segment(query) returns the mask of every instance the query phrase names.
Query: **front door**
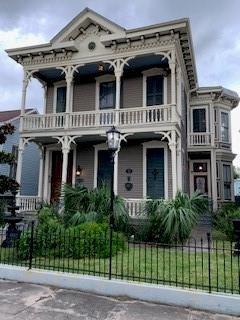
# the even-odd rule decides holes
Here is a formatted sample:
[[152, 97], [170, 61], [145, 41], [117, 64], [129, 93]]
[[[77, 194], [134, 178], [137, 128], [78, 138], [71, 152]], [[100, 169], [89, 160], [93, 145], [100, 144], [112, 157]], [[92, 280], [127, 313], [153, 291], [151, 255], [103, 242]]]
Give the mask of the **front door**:
[[113, 163], [112, 165], [110, 154], [108, 150], [99, 150], [98, 153], [98, 162], [97, 181], [97, 186], [99, 187], [104, 184], [106, 184], [110, 189], [111, 185], [111, 175], [112, 169]]
[[146, 158], [147, 156], [147, 176], [146, 174], [147, 182], [147, 197], [154, 199], [157, 199], [164, 198], [165, 193], [164, 184], [164, 149], [162, 148], [149, 148], [151, 149], [147, 149]]
[[[53, 151], [52, 154], [52, 166], [51, 187], [51, 195], [50, 200], [52, 203], [58, 201], [60, 194], [61, 190], [62, 170], [62, 159], [63, 161], [62, 152], [60, 151]], [[73, 153], [74, 152], [70, 151], [68, 159], [67, 184], [71, 184], [72, 182], [72, 175], [73, 157]]]

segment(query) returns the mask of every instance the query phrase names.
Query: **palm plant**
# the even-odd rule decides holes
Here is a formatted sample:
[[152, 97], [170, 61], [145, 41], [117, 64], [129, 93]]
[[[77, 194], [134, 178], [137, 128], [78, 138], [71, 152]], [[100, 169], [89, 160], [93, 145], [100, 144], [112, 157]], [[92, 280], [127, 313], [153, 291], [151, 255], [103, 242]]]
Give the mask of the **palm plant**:
[[197, 223], [201, 214], [206, 212], [208, 208], [208, 200], [203, 196], [197, 193], [195, 193], [191, 196], [185, 193], [178, 191], [174, 199], [166, 200], [159, 201], [155, 200], [149, 202], [146, 207], [146, 211], [149, 217], [150, 221], [150, 233], [154, 241], [170, 243], [176, 241], [182, 242], [187, 239], [190, 235], [192, 230]]

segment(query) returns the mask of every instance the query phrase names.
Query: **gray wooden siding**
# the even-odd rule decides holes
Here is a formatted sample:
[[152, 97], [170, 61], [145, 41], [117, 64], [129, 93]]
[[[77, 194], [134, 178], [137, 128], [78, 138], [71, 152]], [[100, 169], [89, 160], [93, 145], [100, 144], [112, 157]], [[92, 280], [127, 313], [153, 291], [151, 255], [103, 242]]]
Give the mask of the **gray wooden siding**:
[[82, 177], [81, 177], [83, 185], [91, 190], [94, 186], [94, 147], [92, 146], [88, 147], [84, 146], [85, 147], [79, 146], [77, 150], [77, 159], [76, 164], [80, 166], [83, 170]]
[[122, 99], [121, 103], [121, 107], [126, 108], [140, 107], [142, 106], [143, 98], [143, 80], [142, 76], [137, 76], [139, 77], [127, 78], [123, 78], [122, 85], [122, 93], [121, 95]]
[[54, 90], [54, 87], [52, 86], [48, 86], [47, 88], [46, 103], [46, 113], [52, 113], [53, 111]]
[[73, 112], [82, 111], [88, 111], [95, 110], [95, 104], [96, 88], [96, 84], [97, 83], [94, 82], [90, 83], [80, 84], [76, 84], [74, 85], [73, 94]]

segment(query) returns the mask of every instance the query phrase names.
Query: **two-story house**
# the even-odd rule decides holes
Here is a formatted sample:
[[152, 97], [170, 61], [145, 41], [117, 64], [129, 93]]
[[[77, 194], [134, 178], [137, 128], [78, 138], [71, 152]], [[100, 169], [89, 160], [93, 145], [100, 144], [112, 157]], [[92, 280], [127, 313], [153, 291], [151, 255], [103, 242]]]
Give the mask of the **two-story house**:
[[[22, 204], [31, 201], [35, 202], [35, 199], [38, 194], [38, 181], [39, 159], [39, 152], [37, 144], [29, 142], [25, 149], [22, 160], [22, 165], [21, 183], [20, 196]], [[14, 154], [15, 160], [11, 165], [7, 164], [0, 164], [0, 174], [5, 175], [11, 178], [16, 179], [18, 155], [19, 149], [19, 141], [20, 135], [19, 131], [20, 121], [20, 116], [21, 110], [7, 110], [5, 111], [0, 111], [0, 124], [10, 123], [14, 126], [15, 130], [12, 135], [7, 135], [7, 138], [4, 144], [0, 146], [3, 151]], [[26, 109], [25, 112], [26, 115], [36, 115], [37, 113], [36, 109]]]
[[[9, 56], [23, 66], [24, 74], [23, 80], [19, 156], [17, 178], [20, 182], [23, 147], [30, 139], [40, 145], [42, 151], [39, 174], [39, 197], [46, 201], [55, 200], [59, 195], [59, 187], [66, 182], [74, 184], [79, 183], [89, 188], [94, 188], [110, 180], [110, 161], [106, 146], [106, 132], [113, 124], [119, 129], [125, 138], [115, 159], [114, 176], [114, 191], [125, 198], [130, 212], [133, 216], [138, 210], [139, 206], [146, 198], [173, 198], [177, 191], [191, 192], [199, 190], [213, 200], [214, 209], [220, 202], [233, 200], [232, 164], [230, 111], [237, 106], [239, 98], [236, 93], [221, 87], [199, 87], [189, 20], [183, 19], [128, 30], [122, 27], [91, 10], [86, 8], [46, 44], [7, 50]], [[31, 77], [39, 80], [45, 91], [45, 108], [43, 114], [29, 115], [25, 113], [25, 104], [28, 84]]]

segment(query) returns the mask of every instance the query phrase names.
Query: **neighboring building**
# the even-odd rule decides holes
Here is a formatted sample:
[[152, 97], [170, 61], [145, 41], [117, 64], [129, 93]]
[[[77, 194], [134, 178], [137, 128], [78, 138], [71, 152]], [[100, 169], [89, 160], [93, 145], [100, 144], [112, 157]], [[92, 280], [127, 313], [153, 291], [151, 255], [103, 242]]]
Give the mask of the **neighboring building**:
[[[219, 86], [215, 87], [198, 87], [197, 74], [189, 20], [183, 19], [127, 30], [91, 10], [86, 8], [55, 36], [49, 43], [23, 48], [7, 50], [9, 56], [24, 67], [24, 76], [22, 96], [21, 138], [20, 142], [22, 147], [29, 138], [42, 146], [42, 155], [40, 163], [40, 184], [39, 194], [45, 201], [56, 200], [61, 183], [76, 183], [76, 169], [81, 173], [80, 182], [88, 188], [97, 187], [103, 180], [108, 182], [110, 178], [110, 160], [107, 152], [104, 134], [108, 128], [114, 125], [125, 135], [127, 142], [122, 142], [121, 149], [116, 157], [114, 191], [126, 199], [132, 215], [136, 213], [144, 198], [173, 198], [178, 189], [190, 193], [199, 190], [213, 200], [214, 209], [220, 203], [233, 200], [233, 185], [231, 140], [230, 111], [238, 105], [239, 98], [236, 93]], [[32, 76], [43, 84], [45, 91], [45, 109], [42, 115], [24, 114], [26, 93], [29, 80]], [[19, 157], [18, 180], [20, 180], [22, 157]]]
[[234, 181], [234, 193], [235, 197], [240, 197], [240, 178], [236, 179]]
[[[29, 142], [25, 149], [23, 155], [22, 164], [21, 187], [20, 189], [21, 195], [34, 196], [38, 196], [38, 182], [39, 160], [39, 153], [38, 146], [34, 143]], [[0, 125], [7, 123], [11, 123], [15, 128], [15, 132], [11, 135], [7, 135], [7, 139], [5, 143], [1, 146], [1, 150], [11, 153], [15, 154], [16, 161], [12, 165], [6, 164], [0, 164], [0, 174], [8, 176], [16, 180], [17, 167], [17, 163], [19, 150], [19, 136], [20, 116], [21, 110], [10, 110], [6, 111], [0, 111]], [[26, 115], [36, 115], [38, 112], [34, 109], [26, 109], [25, 112]]]

